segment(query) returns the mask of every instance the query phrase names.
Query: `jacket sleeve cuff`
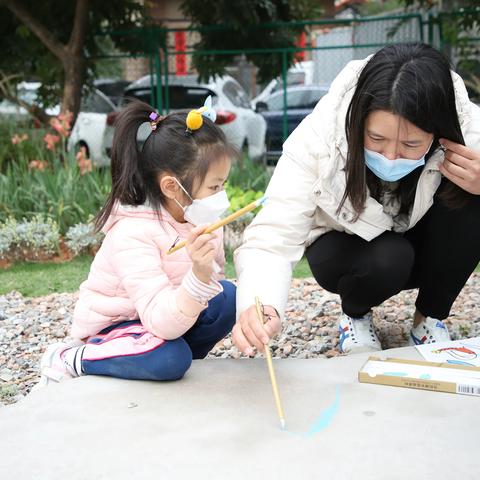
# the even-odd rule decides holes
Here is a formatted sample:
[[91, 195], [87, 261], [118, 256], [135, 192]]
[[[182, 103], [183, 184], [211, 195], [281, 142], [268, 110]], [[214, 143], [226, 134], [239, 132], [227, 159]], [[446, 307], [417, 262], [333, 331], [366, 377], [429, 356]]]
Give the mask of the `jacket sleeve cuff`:
[[207, 284], [199, 280], [195, 275], [191, 269], [182, 280], [182, 285], [189, 296], [197, 302], [205, 307], [207, 306], [209, 300], [223, 291], [223, 287], [218, 281], [214, 280]]

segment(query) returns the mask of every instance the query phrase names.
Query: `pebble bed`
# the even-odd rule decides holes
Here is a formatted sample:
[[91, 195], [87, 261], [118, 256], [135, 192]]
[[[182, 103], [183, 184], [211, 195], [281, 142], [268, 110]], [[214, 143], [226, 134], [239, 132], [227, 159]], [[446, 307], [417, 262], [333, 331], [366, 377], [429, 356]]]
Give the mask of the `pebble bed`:
[[[55, 294], [38, 298], [28, 298], [15, 291], [0, 297], [0, 407], [21, 400], [39, 380], [39, 360], [46, 346], [54, 342], [66, 340], [77, 295], [69, 293]], [[335, 357], [339, 355], [337, 321], [341, 311], [338, 296], [321, 289], [312, 278], [293, 280], [282, 332], [272, 343], [273, 357], [284, 358], [290, 357], [299, 358]], [[374, 323], [383, 348], [393, 348], [407, 345], [414, 309], [416, 290], [407, 290], [393, 297], [374, 309]], [[480, 336], [480, 274], [473, 274], [458, 297], [446, 322], [453, 339]], [[241, 356], [228, 336], [216, 346], [208, 356], [219, 358], [237, 358]]]

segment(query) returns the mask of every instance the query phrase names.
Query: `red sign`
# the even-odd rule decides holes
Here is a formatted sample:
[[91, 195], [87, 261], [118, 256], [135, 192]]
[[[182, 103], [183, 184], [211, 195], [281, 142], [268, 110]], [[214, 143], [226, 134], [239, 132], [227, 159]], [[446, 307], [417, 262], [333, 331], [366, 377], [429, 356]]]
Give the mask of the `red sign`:
[[[306, 36], [305, 32], [302, 32], [298, 38], [296, 42], [296, 47], [299, 48], [305, 48], [306, 44]], [[301, 61], [305, 60], [305, 50], [297, 52], [296, 51], [295, 58], [297, 61]]]
[[175, 56], [176, 66], [176, 75], [178, 76], [187, 75], [187, 64], [186, 53], [181, 53], [186, 51], [186, 31], [177, 31], [174, 33], [175, 43], [175, 51], [178, 52]]

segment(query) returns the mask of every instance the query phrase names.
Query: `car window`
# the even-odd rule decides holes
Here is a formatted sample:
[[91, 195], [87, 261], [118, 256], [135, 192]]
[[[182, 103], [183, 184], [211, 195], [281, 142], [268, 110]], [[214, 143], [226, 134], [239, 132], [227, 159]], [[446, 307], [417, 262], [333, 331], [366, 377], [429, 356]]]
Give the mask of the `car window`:
[[233, 105], [244, 108], [250, 108], [250, 103], [248, 97], [246, 93], [241, 86], [236, 83], [231, 81], [227, 81], [223, 87], [223, 92], [232, 103]]
[[169, 86], [169, 108], [174, 110], [198, 108], [202, 106], [209, 95], [216, 96], [210, 89], [199, 87], [173, 86]]
[[129, 91], [125, 92], [125, 95], [122, 100], [122, 105], [124, 106], [128, 103], [130, 99], [134, 98], [146, 103], [150, 105], [156, 102], [152, 101], [150, 89], [136, 89]]
[[97, 113], [109, 113], [114, 110], [110, 104], [100, 95], [95, 92], [91, 92], [93, 93], [88, 94], [82, 98], [81, 109], [82, 112]]
[[[303, 102], [304, 92], [297, 90], [295, 91], [289, 91], [287, 97], [287, 108], [301, 108], [302, 100]], [[271, 110], [279, 110], [283, 109], [283, 90], [275, 94], [267, 101], [268, 109]]]
[[[289, 71], [287, 74], [287, 86], [304, 85], [306, 76], [305, 72], [299, 71]], [[283, 82], [279, 78], [276, 85], [271, 92], [277, 92], [283, 90]]]
[[[169, 86], [169, 110], [183, 110], [187, 109], [198, 108], [204, 104], [206, 99], [210, 94], [213, 98], [213, 102], [215, 103], [215, 93], [206, 88], [198, 87], [176, 86]], [[153, 100], [152, 97], [150, 88], [138, 89], [124, 92], [127, 99], [133, 97], [151, 105], [156, 103], [156, 90], [153, 91]], [[125, 98], [122, 104], [126, 103]]]
[[[322, 96], [325, 95], [326, 91], [318, 89], [304, 89], [298, 90], [288, 91], [287, 100], [287, 109], [301, 109], [314, 108]], [[268, 110], [283, 110], [283, 90], [272, 95], [267, 102]]]

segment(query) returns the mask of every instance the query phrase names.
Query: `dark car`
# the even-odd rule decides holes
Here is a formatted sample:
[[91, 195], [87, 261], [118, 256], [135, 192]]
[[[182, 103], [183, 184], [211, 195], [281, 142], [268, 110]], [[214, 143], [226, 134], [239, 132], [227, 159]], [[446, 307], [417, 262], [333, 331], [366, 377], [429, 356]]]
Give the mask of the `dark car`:
[[[266, 136], [267, 152], [267, 162], [274, 165], [282, 153], [282, 146], [284, 141], [283, 130], [283, 106], [284, 102], [283, 89], [274, 93], [268, 98], [266, 102], [258, 102], [256, 106], [257, 112], [261, 113], [267, 123], [267, 132]], [[307, 86], [296, 86], [287, 88], [287, 114], [288, 136], [308, 114], [312, 112], [319, 100], [328, 92], [329, 86], [325, 85], [311, 85]]]

